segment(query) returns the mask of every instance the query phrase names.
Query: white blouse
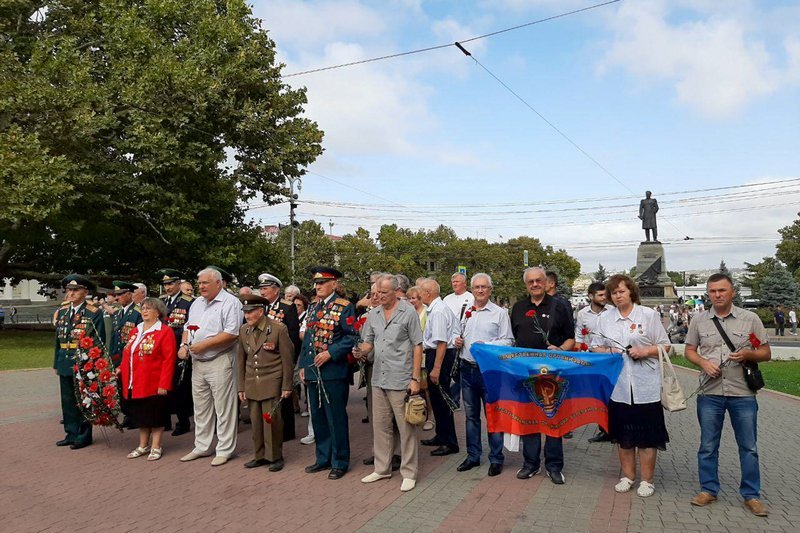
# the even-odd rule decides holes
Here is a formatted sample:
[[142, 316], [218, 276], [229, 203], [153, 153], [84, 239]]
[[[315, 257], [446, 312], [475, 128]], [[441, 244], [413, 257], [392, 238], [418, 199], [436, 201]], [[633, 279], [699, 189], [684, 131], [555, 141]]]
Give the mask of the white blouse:
[[[610, 346], [614, 352], [620, 352], [627, 346], [650, 346], [671, 344], [658, 313], [652, 309], [635, 304], [628, 317], [622, 317], [618, 309], [614, 308], [601, 314], [597, 326], [597, 332], [605, 337], [593, 335], [592, 346]], [[636, 360], [623, 353], [623, 367], [611, 396], [612, 401], [629, 404], [638, 404], [651, 403], [660, 401], [661, 380], [661, 371], [659, 361], [650, 357]]]

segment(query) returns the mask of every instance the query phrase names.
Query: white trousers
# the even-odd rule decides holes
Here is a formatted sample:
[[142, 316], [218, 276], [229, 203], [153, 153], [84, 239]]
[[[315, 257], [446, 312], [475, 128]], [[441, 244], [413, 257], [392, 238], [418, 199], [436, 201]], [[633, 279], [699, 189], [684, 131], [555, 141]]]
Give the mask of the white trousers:
[[228, 458], [233, 455], [237, 442], [237, 383], [234, 352], [231, 351], [220, 355], [211, 361], [200, 361], [195, 359], [192, 364], [192, 393], [194, 405], [195, 437], [194, 453], [207, 454], [210, 450], [215, 431], [218, 439], [215, 455]]

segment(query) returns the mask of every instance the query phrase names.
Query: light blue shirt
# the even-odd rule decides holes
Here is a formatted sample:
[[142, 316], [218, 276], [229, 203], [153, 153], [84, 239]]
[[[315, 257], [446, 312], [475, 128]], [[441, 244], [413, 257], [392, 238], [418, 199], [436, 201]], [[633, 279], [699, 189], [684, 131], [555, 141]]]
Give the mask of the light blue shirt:
[[490, 301], [481, 309], [467, 310], [471, 316], [462, 318], [464, 345], [460, 357], [472, 363], [476, 362], [470, 351], [472, 345], [477, 342], [481, 343], [505, 346], [512, 346], [514, 342], [509, 313], [504, 309]]
[[448, 348], [454, 348], [454, 340], [460, 333], [460, 329], [455, 316], [449, 308], [445, 305], [439, 296], [427, 306], [428, 314], [426, 325], [423, 334], [423, 345], [424, 349], [436, 349], [438, 342], [446, 342]]

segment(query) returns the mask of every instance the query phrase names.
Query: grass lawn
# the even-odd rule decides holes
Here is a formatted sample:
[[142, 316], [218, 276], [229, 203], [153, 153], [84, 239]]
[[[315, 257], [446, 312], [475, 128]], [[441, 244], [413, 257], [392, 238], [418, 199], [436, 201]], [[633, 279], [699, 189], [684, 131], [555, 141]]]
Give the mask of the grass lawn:
[[4, 370], [38, 368], [52, 368], [54, 356], [54, 331], [36, 331], [2, 330], [0, 334], [0, 371]]
[[[766, 388], [797, 396], [800, 396], [800, 361], [772, 361], [759, 364], [759, 368], [762, 372], [766, 384]], [[672, 356], [671, 359], [674, 364], [694, 369], [699, 369], [682, 356]], [[688, 391], [687, 395], [692, 391]]]

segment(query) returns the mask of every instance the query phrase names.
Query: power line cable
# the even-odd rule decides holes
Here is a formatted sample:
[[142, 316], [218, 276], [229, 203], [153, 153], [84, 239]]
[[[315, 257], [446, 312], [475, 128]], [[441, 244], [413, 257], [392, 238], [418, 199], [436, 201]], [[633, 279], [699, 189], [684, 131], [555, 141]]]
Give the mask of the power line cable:
[[[447, 43], [398, 53], [385, 55], [371, 58], [302, 71], [281, 76], [282, 79], [320, 72], [380, 61], [427, 52], [450, 47], [455, 45], [455, 43]], [[587, 11], [619, 2], [620, 0], [613, 0], [537, 20], [515, 26], [499, 30], [460, 41], [462, 43], [470, 42], [490, 37], [542, 23]]]

